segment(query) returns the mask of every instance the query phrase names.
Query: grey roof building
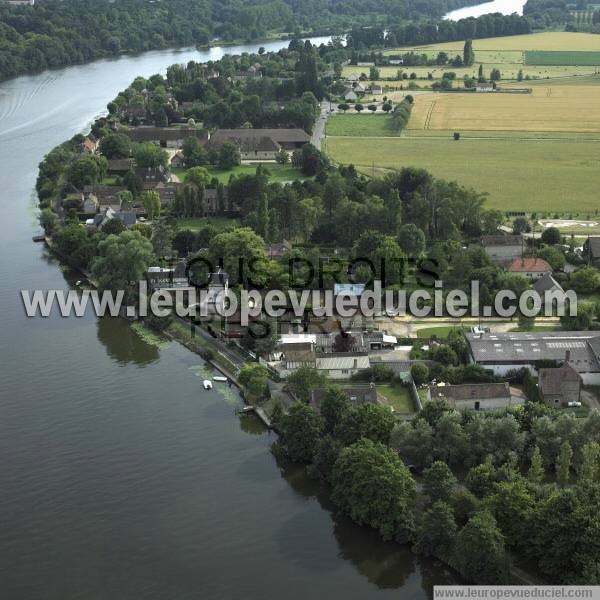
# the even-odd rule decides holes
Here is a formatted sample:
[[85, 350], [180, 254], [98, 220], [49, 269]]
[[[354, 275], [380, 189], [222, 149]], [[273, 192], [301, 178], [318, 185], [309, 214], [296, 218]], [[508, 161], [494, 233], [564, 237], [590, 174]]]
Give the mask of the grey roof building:
[[430, 399], [444, 399], [456, 410], [499, 410], [512, 406], [525, 404], [525, 396], [518, 390], [510, 388], [509, 383], [486, 383], [484, 384], [469, 384], [434, 386], [429, 386], [428, 393]]
[[600, 332], [590, 331], [558, 331], [554, 332], [472, 333], [465, 334], [468, 343], [471, 360], [498, 375], [504, 375], [510, 370], [526, 367], [535, 373], [540, 362], [552, 360], [562, 364], [568, 355], [568, 362], [580, 375], [585, 384], [600, 384]]

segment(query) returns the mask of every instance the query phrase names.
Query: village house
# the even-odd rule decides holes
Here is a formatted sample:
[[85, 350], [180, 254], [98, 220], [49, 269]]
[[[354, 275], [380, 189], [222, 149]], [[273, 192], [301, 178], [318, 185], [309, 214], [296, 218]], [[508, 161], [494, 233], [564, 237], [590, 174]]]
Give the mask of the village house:
[[157, 192], [160, 197], [162, 205], [167, 205], [171, 204], [174, 200], [179, 189], [183, 187], [183, 184], [176, 182], [163, 182], [161, 181], [155, 186], [153, 191]]
[[168, 170], [161, 166], [156, 167], [140, 167], [135, 169], [136, 176], [140, 178], [145, 188], [147, 184], [153, 189], [158, 183], [166, 183], [169, 179], [170, 175]]
[[358, 96], [356, 92], [352, 88], [349, 88], [345, 91], [344, 96], [344, 100], [354, 102], [358, 100]]
[[95, 205], [96, 210], [102, 210], [109, 207], [118, 212], [121, 208], [121, 201], [118, 194], [127, 188], [120, 186], [94, 185], [84, 186], [83, 192], [84, 196], [84, 211], [88, 213], [96, 212], [93, 210], [87, 210]]
[[370, 367], [369, 357], [367, 353], [343, 353], [316, 354], [315, 369], [325, 373], [328, 378], [333, 379], [349, 379], [354, 375], [361, 371]]
[[540, 258], [515, 258], [507, 267], [507, 271], [511, 273], [521, 275], [534, 280], [542, 278], [545, 275], [552, 273], [552, 269], [548, 262]]
[[539, 295], [543, 306], [546, 304], [545, 299], [551, 300], [554, 295], [556, 297], [556, 301], [551, 302], [558, 307], [564, 306], [564, 297], [562, 297], [564, 290], [562, 287], [554, 278], [550, 273], [545, 273], [543, 276], [535, 280], [532, 287]]
[[301, 128], [263, 129], [242, 128], [238, 129], [219, 129], [210, 138], [209, 147], [219, 150], [226, 141], [238, 146], [243, 160], [253, 159], [258, 160], [273, 160], [280, 149], [291, 151], [302, 147], [310, 141], [310, 137]]
[[451, 407], [458, 411], [470, 410], [481, 411], [499, 410], [513, 406], [525, 404], [526, 398], [520, 390], [510, 387], [508, 383], [487, 383], [483, 384], [469, 384], [428, 386], [428, 400], [441, 399], [446, 400]]
[[[361, 385], [359, 384], [349, 386], [343, 385], [339, 388], [353, 406], [356, 407], [368, 404], [383, 404], [381, 400], [374, 383]], [[316, 388], [311, 390], [310, 405], [316, 412], [320, 414], [322, 402], [326, 395], [328, 390], [325, 388]]]
[[92, 231], [96, 230], [101, 231], [108, 222], [114, 219], [120, 220], [124, 227], [128, 228], [136, 224], [137, 220], [136, 213], [131, 211], [115, 210], [113, 207], [109, 206], [102, 211], [96, 214], [94, 218], [87, 219], [85, 224], [87, 229]]
[[147, 110], [145, 106], [135, 105], [129, 105], [125, 106], [121, 112], [120, 117], [125, 120], [129, 123], [142, 123], [146, 121], [147, 115]]
[[194, 137], [202, 144], [207, 144], [209, 137], [208, 130], [185, 127], [163, 127], [141, 126], [139, 127], [132, 127], [124, 130], [131, 140], [136, 143], [151, 142], [167, 148], [181, 148], [184, 142], [187, 138]]
[[586, 240], [583, 245], [583, 257], [589, 261], [593, 265], [600, 268], [600, 236], [589, 236]]
[[90, 135], [90, 136], [86, 137], [81, 144], [81, 150], [83, 153], [92, 154], [96, 153], [98, 146], [98, 141], [94, 137]]
[[551, 406], [555, 406], [568, 405], [569, 402], [578, 402], [580, 398], [582, 380], [580, 375], [570, 364], [570, 352], [567, 351], [564, 364], [557, 368], [543, 368], [539, 370], [538, 384], [539, 390], [545, 403]]
[[281, 242], [271, 242], [265, 244], [265, 252], [268, 258], [279, 258], [283, 257], [285, 253], [290, 251], [292, 248], [292, 243], [286, 240], [282, 240]]
[[376, 84], [372, 84], [367, 90], [370, 94], [375, 95], [381, 95], [383, 94], [383, 90], [382, 86]]
[[465, 334], [468, 345], [470, 361], [492, 371], [495, 375], [504, 376], [507, 372], [523, 368], [528, 369], [532, 374], [536, 374], [540, 365], [547, 367], [548, 361], [553, 361], [557, 364], [562, 364], [565, 359], [565, 352], [569, 350], [569, 363], [580, 375], [585, 385], [600, 385], [600, 332], [590, 331], [557, 331], [555, 332], [518, 332], [502, 333], [482, 332]]
[[482, 246], [492, 261], [498, 264], [507, 263], [522, 256], [524, 243], [524, 238], [520, 235], [488, 235], [482, 237]]
[[170, 164], [172, 168], [183, 168], [185, 165], [185, 160], [184, 156], [182, 152], [178, 152], [173, 155], [171, 159]]
[[121, 159], [111, 159], [107, 161], [108, 163], [107, 173], [113, 175], [123, 175], [133, 168], [135, 161], [130, 158], [125, 158]]

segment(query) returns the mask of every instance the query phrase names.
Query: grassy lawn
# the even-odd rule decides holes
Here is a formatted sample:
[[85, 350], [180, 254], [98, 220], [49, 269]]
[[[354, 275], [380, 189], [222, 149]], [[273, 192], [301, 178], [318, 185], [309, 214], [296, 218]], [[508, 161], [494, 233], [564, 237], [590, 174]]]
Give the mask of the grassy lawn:
[[[459, 326], [446, 326], [430, 327], [417, 330], [417, 338], [428, 338], [434, 336], [441, 338], [446, 338], [453, 329], [462, 328]], [[462, 327], [463, 330], [469, 330], [465, 327]]]
[[229, 227], [234, 227], [239, 225], [239, 221], [236, 219], [230, 219], [223, 217], [194, 217], [190, 218], [177, 219], [177, 229], [188, 229], [194, 231], [198, 230], [207, 224], [211, 224], [219, 230], [225, 229]]
[[387, 402], [396, 412], [403, 413], [410, 413], [414, 412], [414, 406], [408, 389], [402, 385], [396, 384], [377, 384], [377, 392], [386, 398]]
[[[270, 180], [276, 182], [292, 181], [298, 179], [306, 179], [297, 169], [290, 165], [281, 165], [274, 163], [262, 163], [265, 168], [270, 172]], [[216, 178], [222, 183], [227, 184], [231, 176], [248, 175], [254, 175], [257, 167], [259, 163], [251, 163], [237, 166], [230, 170], [224, 170], [209, 166], [205, 167], [211, 176]], [[180, 168], [175, 168], [171, 170], [182, 182], [184, 181], [186, 169]]]
[[362, 111], [369, 114], [358, 114], [336, 115], [327, 120], [326, 133], [329, 136], [374, 136], [378, 137], [389, 136], [400, 136], [399, 132], [393, 131], [390, 127], [391, 120], [388, 116], [381, 114], [370, 114], [371, 111]]
[[486, 207], [505, 211], [526, 209], [532, 212], [567, 214], [571, 212], [594, 211], [598, 206], [598, 190], [600, 186], [600, 143], [583, 139], [575, 140], [466, 139], [456, 142], [450, 139], [416, 138], [366, 138], [339, 137], [326, 139], [326, 150], [335, 162], [353, 164], [363, 172], [377, 175], [406, 166], [425, 168], [438, 177], [471, 187], [480, 192], [489, 192]]

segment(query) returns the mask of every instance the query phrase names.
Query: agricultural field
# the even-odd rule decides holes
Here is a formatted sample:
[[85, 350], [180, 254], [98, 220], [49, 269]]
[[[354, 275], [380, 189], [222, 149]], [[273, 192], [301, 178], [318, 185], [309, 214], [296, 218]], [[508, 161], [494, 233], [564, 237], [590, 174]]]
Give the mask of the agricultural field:
[[[446, 71], [456, 72], [455, 86], [461, 86], [464, 75], [475, 76], [481, 63], [486, 76], [496, 67], [502, 73], [500, 88], [530, 88], [531, 94], [441, 93], [427, 90], [407, 91], [409, 81], [391, 82], [387, 85], [403, 85], [403, 90], [385, 92], [396, 103], [408, 92], [414, 96], [414, 107], [407, 127], [400, 136], [393, 136], [363, 115], [346, 115], [360, 120], [332, 120], [327, 130], [326, 148], [334, 161], [352, 163], [369, 175], [384, 173], [405, 166], [422, 167], [447, 180], [453, 180], [488, 194], [486, 206], [504, 211], [526, 210], [549, 214], [594, 214], [598, 207], [597, 191], [600, 182], [600, 36], [586, 33], [546, 32], [534, 34], [474, 40], [475, 64], [471, 67], [405, 67], [405, 72], [418, 74], [416, 84], [422, 88], [431, 85], [428, 74], [436, 81]], [[453, 56], [462, 53], [463, 41], [412, 48], [416, 53], [425, 53], [433, 59], [442, 50]], [[398, 66], [380, 70], [382, 77], [397, 71]], [[460, 132], [460, 142], [453, 141], [453, 132]], [[515, 81], [520, 70], [524, 81]], [[388, 51], [394, 54], [408, 49]], [[358, 67], [346, 67], [355, 73]]]
[[541, 51], [537, 50], [533, 51], [528, 50], [524, 52], [524, 63], [527, 65], [557, 65], [580, 66], [596, 66], [600, 65], [600, 52], [586, 51]]
[[555, 88], [551, 86], [535, 86], [530, 94], [524, 94], [432, 93], [415, 96], [415, 102], [408, 130], [452, 130], [456, 131], [471, 130], [570, 132], [600, 132], [600, 86], [578, 86], [574, 85]]
[[449, 138], [404, 137], [398, 138], [370, 138], [360, 139], [349, 137], [327, 138], [325, 147], [333, 160], [345, 164], [352, 163], [368, 175], [377, 175], [407, 166], [425, 168], [438, 177], [472, 187], [478, 191], [487, 193], [486, 207], [504, 211], [525, 210], [546, 213], [563, 213], [574, 209], [593, 212], [598, 206], [598, 190], [600, 186], [600, 142], [586, 140], [560, 139], [522, 139], [517, 134], [503, 138], [467, 138], [456, 142]]
[[[600, 51], [600, 38], [597, 34], [569, 32], [543, 32], [533, 34], [477, 39], [473, 40], [473, 47], [475, 51], [514, 51], [537, 50], [560, 51], [558, 50]], [[431, 50], [462, 53], [464, 41], [451, 42], [406, 48], [388, 50], [384, 54], [397, 54], [412, 49], [416, 51]]]
[[[398, 136], [399, 132], [393, 131], [390, 127], [391, 120], [388, 116], [381, 114], [350, 114], [346, 115], [336, 115], [328, 119], [326, 129], [326, 135], [331, 136], [379, 137]], [[370, 111], [362, 111], [366, 113]]]

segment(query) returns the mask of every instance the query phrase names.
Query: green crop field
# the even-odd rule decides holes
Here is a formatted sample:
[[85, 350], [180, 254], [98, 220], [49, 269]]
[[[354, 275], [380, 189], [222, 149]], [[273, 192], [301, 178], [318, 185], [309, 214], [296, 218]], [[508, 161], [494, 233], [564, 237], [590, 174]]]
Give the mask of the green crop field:
[[[325, 133], [329, 136], [353, 136], [357, 137], [368, 136], [384, 137], [401, 135], [399, 133], [390, 129], [391, 118], [382, 114], [350, 114], [346, 115], [337, 115], [333, 116], [328, 120]], [[363, 113], [370, 113], [370, 111], [363, 111]]]
[[600, 52], [586, 51], [543, 51], [537, 50], [529, 51], [524, 51], [524, 61], [526, 65], [541, 65], [558, 66], [562, 65], [575, 66], [596, 66], [600, 65]]
[[451, 139], [423, 138], [366, 138], [339, 137], [327, 139], [325, 148], [334, 161], [345, 164], [353, 164], [367, 174], [381, 174], [407, 166], [425, 168], [440, 178], [457, 181], [478, 191], [488, 193], [486, 206], [504, 211], [525, 210], [546, 213], [564, 213], [596, 210], [598, 206], [598, 190], [600, 186], [600, 143], [584, 139], [530, 140], [520, 138], [482, 139], [461, 139], [458, 143]]

